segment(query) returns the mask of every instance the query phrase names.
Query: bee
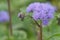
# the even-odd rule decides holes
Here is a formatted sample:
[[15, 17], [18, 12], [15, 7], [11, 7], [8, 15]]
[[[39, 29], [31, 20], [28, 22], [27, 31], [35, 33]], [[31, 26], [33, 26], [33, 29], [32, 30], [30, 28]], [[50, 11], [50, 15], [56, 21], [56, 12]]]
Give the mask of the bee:
[[22, 21], [23, 21], [25, 17], [25, 13], [24, 15], [21, 11], [18, 15], [18, 16], [21, 20]]

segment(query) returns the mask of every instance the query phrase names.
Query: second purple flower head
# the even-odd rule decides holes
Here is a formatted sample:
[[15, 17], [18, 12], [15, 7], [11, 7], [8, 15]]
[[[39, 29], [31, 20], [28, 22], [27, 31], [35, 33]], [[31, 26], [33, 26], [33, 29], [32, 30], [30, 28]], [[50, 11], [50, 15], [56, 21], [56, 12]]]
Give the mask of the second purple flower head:
[[7, 11], [0, 11], [0, 23], [9, 22], [9, 15]]

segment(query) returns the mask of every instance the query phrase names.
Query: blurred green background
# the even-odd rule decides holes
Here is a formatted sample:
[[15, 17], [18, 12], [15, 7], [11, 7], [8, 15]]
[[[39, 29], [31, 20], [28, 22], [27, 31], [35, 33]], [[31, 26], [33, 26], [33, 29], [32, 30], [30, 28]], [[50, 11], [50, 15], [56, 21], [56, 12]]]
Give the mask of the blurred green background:
[[[35, 2], [44, 2], [42, 3], [47, 2], [49, 2], [53, 5], [57, 7], [57, 11], [55, 15], [56, 16], [58, 16], [60, 13], [60, 0], [11, 0], [11, 8], [12, 18], [13, 32], [13, 36], [14, 38], [12, 39], [17, 40], [37, 40], [37, 36], [36, 29], [37, 31], [36, 26], [36, 25], [32, 19], [27, 17], [23, 20], [25, 21], [21, 21], [18, 17], [19, 16], [17, 16], [20, 11], [23, 11], [21, 12], [26, 13], [26, 8], [30, 3]], [[57, 24], [57, 20], [58, 21], [56, 17], [51, 21], [51, 24], [49, 26], [45, 27], [43, 27], [43, 40], [60, 40], [60, 25]], [[6, 31], [6, 26], [2, 24], [0, 24], [0, 40], [6, 40], [7, 36], [6, 37], [6, 32], [5, 29]], [[7, 10], [8, 12], [7, 0], [0, 0], [0, 10]]]

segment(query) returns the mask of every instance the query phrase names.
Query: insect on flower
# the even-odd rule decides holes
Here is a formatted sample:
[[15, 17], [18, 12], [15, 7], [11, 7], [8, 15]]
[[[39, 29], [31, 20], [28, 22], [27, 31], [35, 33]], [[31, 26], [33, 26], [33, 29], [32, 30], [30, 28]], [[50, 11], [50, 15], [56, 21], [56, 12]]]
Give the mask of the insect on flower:
[[23, 13], [22, 12], [18, 13], [18, 17], [22, 19], [20, 20], [23, 21], [25, 16], [25, 14], [21, 14]]

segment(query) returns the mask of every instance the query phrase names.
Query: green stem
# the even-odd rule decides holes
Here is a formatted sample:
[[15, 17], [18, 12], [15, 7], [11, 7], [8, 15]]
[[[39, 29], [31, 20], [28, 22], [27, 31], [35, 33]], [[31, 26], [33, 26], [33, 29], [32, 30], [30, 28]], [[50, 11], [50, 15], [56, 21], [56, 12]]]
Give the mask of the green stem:
[[42, 40], [42, 21], [40, 25], [35, 19], [32, 18], [34, 17], [32, 17], [28, 15], [27, 15], [24, 17], [28, 16], [29, 17], [34, 20], [34, 21], [36, 24], [40, 29], [38, 33], [37, 32], [38, 36], [37, 34], [38, 37], [38, 40]]
[[8, 4], [8, 9], [10, 18], [9, 23], [9, 27], [10, 33], [9, 31], [10, 35], [11, 37], [13, 35], [12, 30], [12, 22], [11, 17], [12, 19], [11, 15], [11, 11], [10, 4], [10, 0], [7, 0]]
[[36, 24], [40, 29], [39, 31], [41, 32], [38, 32], [38, 40], [42, 40], [42, 22], [41, 22], [40, 26], [36, 20], [34, 20], [30, 15], [30, 18], [32, 18]]
[[11, 39], [9, 37], [9, 26], [10, 25], [6, 24], [6, 36], [8, 37], [7, 40]]
[[40, 40], [42, 40], [42, 23], [40, 26]]

